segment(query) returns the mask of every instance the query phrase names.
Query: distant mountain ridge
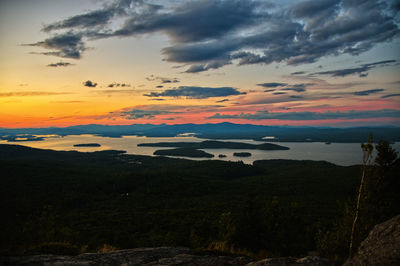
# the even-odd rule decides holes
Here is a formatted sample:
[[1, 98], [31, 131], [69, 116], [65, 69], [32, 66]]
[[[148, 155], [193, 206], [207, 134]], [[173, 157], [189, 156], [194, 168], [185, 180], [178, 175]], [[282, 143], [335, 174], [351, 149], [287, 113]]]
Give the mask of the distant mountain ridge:
[[71, 135], [91, 134], [109, 137], [119, 137], [132, 135], [152, 137], [173, 137], [180, 134], [193, 133], [199, 138], [212, 139], [248, 139], [261, 140], [265, 137], [273, 137], [275, 138], [267, 141], [295, 142], [364, 142], [368, 140], [369, 133], [372, 132], [376, 141], [381, 140], [385, 140], [393, 142], [400, 141], [400, 127], [360, 127], [344, 128], [322, 127], [303, 127], [281, 126], [269, 126], [246, 124], [236, 124], [226, 122], [215, 124], [182, 124], [170, 125], [162, 124], [158, 125], [148, 124], [116, 125], [101, 125], [93, 124], [64, 127], [32, 128], [18, 128], [14, 129], [4, 128], [0, 128], [0, 139], [7, 139], [6, 137], [24, 134], [37, 135], [49, 135], [53, 134], [62, 136]]

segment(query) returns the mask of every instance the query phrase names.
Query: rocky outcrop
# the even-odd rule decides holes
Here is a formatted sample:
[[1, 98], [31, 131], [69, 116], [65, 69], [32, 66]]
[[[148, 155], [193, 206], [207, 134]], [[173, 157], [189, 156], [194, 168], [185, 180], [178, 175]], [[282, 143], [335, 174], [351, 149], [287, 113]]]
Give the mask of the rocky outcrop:
[[[328, 260], [320, 257], [312, 256], [301, 258], [294, 258], [290, 257], [282, 258], [270, 258], [257, 261], [244, 257], [234, 257], [200, 254], [195, 251], [188, 248], [180, 247], [161, 247], [157, 248], [144, 248], [120, 250], [101, 254], [91, 253], [87, 253], [76, 256], [42, 255], [19, 257], [0, 257], [0, 265], [36, 265], [75, 266], [104, 265], [122, 265], [126, 266], [131, 265], [203, 265], [216, 266], [223, 265], [270, 266], [333, 266], [334, 264]], [[353, 259], [346, 262], [344, 266], [379, 265], [400, 265], [400, 215], [380, 224], [375, 226], [368, 236], [361, 244], [357, 254]]]
[[356, 255], [353, 259], [346, 262], [344, 266], [373, 265], [400, 265], [400, 215], [399, 215], [383, 223], [376, 225], [365, 240], [362, 242]]
[[209, 265], [213, 266], [222, 265], [244, 265], [251, 261], [251, 259], [240, 257], [213, 256], [209, 255], [198, 255], [191, 249], [180, 247], [160, 247], [158, 248], [149, 248], [129, 249], [110, 252], [101, 254], [87, 253], [75, 256], [41, 255], [20, 257], [0, 258], [0, 265], [15, 265], [68, 266], [77, 265], [81, 266], [98, 265], [153, 265]]
[[270, 258], [254, 262], [252, 262], [246, 265], [247, 266], [334, 266], [334, 263], [324, 258], [323, 258], [316, 256], [306, 256], [308, 257], [300, 258], [301, 259], [289, 257], [279, 258]]
[[307, 257], [299, 259], [293, 258], [277, 258], [267, 259], [255, 262], [252, 259], [244, 257], [234, 257], [211, 255], [201, 255], [191, 249], [182, 247], [160, 247], [158, 248], [144, 248], [120, 250], [101, 254], [91, 253], [87, 253], [76, 256], [42, 255], [18, 257], [0, 257], [0, 265], [9, 265], [60, 266], [75, 266], [104, 265], [146, 265], [150, 266], [173, 265], [197, 265], [218, 266], [222, 265], [227, 266], [240, 266], [244, 265], [253, 266], [267, 265], [278, 266], [298, 266], [302, 265], [306, 266], [330, 266], [334, 264], [325, 259], [317, 257]]

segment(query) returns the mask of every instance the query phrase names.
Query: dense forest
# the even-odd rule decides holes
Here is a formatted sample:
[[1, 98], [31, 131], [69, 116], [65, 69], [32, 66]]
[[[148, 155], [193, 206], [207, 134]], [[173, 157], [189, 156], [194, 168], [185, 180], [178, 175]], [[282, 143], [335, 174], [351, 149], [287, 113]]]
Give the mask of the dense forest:
[[374, 163], [363, 166], [342, 167], [323, 161], [303, 161], [281, 160], [256, 161], [253, 165], [215, 160], [199, 161], [123, 154], [119, 151], [107, 151], [87, 153], [71, 151], [67, 152], [35, 149], [16, 145], [0, 145], [0, 200], [2, 216], [0, 223], [0, 255], [15, 255], [49, 253], [58, 254], [73, 254], [139, 247], [174, 246], [187, 246], [198, 250], [251, 256], [257, 258], [272, 256], [297, 256], [317, 253], [339, 262], [347, 258], [348, 242], [362, 169], [367, 172], [360, 212], [360, 219], [357, 225], [355, 247], [374, 224], [399, 213], [398, 179], [399, 163], [395, 153], [385, 141], [377, 145], [378, 155]]

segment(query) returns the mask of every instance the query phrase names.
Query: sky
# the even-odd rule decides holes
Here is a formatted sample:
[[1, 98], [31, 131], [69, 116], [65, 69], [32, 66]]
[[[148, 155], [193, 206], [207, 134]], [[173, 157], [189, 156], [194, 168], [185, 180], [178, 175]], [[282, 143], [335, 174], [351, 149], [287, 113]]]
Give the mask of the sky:
[[274, 1], [250, 0], [170, 0], [156, 1], [134, 0], [0, 0], [0, 126], [10, 128], [64, 126], [91, 124], [120, 125], [148, 123], [152, 124], [217, 123], [225, 122], [267, 125], [320, 126], [346, 127], [355, 126], [400, 126], [400, 0], [317, 0], [313, 1], [289, 0]]

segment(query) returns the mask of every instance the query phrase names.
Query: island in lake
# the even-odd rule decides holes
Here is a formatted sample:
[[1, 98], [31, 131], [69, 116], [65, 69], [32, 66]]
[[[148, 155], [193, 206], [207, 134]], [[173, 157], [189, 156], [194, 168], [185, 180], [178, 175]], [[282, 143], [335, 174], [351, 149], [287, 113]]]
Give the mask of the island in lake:
[[20, 134], [16, 135], [10, 135], [0, 136], [0, 140], [7, 140], [7, 142], [17, 142], [34, 141], [42, 141], [46, 138], [42, 137], [39, 137], [34, 135], [26, 134]]
[[101, 145], [97, 143], [85, 143], [87, 144], [83, 143], [85, 144], [76, 144], [72, 146], [77, 147], [101, 147]]
[[284, 146], [279, 145], [270, 143], [257, 144], [253, 144], [236, 142], [214, 141], [207, 140], [209, 141], [195, 142], [170, 142], [148, 143], [144, 143], [138, 144], [138, 146], [155, 147], [169, 147], [182, 148], [203, 149], [230, 149], [265, 150], [289, 150], [289, 148]]
[[252, 154], [248, 152], [236, 152], [232, 154], [235, 156], [238, 157], [250, 157]]
[[162, 150], [157, 150], [153, 153], [154, 155], [171, 156], [178, 156], [196, 158], [212, 158], [215, 156], [214, 155], [201, 150], [199, 150], [192, 148], [178, 148], [174, 149]]

